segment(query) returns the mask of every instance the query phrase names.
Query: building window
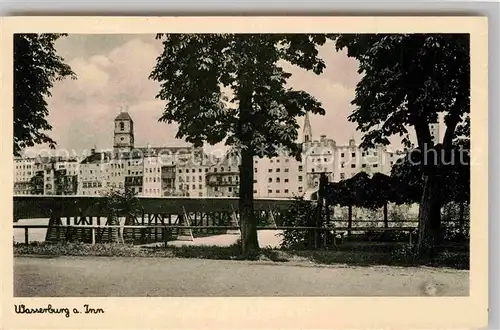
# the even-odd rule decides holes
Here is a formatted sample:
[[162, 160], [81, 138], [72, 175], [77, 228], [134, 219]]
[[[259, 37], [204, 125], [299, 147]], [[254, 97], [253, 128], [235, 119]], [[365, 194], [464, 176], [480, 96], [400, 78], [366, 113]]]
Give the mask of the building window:
[[345, 179], [345, 173], [340, 173], [340, 179], [343, 180]]
[[231, 192], [232, 192], [232, 187], [228, 187], [228, 191]]
[[257, 194], [257, 190], [254, 190], [253, 193], [256, 194]]
[[194, 190], [196, 189], [196, 185], [193, 184], [192, 187], [193, 191]]
[[328, 162], [328, 159], [326, 158], [324, 158], [324, 162]]
[[271, 158], [270, 163], [273, 163], [273, 160]]
[[188, 176], [186, 176], [186, 182], [189, 182], [190, 181], [190, 177]]
[[312, 170], [313, 174], [315, 171], [314, 167]]
[[124, 131], [125, 129], [123, 121], [122, 123], [121, 121], [119, 127], [120, 125], [120, 131]]
[[302, 176], [298, 176], [298, 181], [301, 182], [302, 182]]
[[280, 168], [277, 168], [276, 171], [278, 174], [280, 172]]
[[224, 172], [224, 167], [221, 167], [220, 170], [222, 172]]
[[201, 175], [200, 177], [199, 175], [198, 180], [198, 181], [202, 181], [203, 180]]
[[288, 163], [289, 161], [288, 157], [287, 159], [286, 157], [285, 162]]
[[341, 153], [341, 157], [345, 157], [345, 153]]
[[254, 173], [257, 173], [257, 168], [254, 168]]
[[354, 152], [352, 153], [351, 154], [352, 157], [356, 157], [356, 153]]
[[253, 183], [257, 183], [257, 180], [255, 179], [254, 178]]
[[362, 164], [362, 168], [366, 168], [366, 164]]
[[289, 181], [288, 177], [287, 179], [286, 177], [284, 180], [285, 183], [288, 183]]
[[202, 189], [202, 185], [200, 183], [199, 185], [199, 189]]
[[303, 167], [304, 166], [300, 165], [299, 164], [298, 169], [299, 172], [303, 171]]
[[193, 167], [192, 172], [192, 173], [196, 173], [194, 172], [196, 171]]
[[205, 168], [205, 172], [208, 172], [208, 168]]
[[355, 164], [351, 164], [351, 168], [355, 168], [356, 165]]
[[268, 194], [271, 194], [272, 192], [272, 190], [270, 189], [268, 189]]
[[377, 156], [377, 152], [376, 151], [372, 154], [375, 156]]
[[284, 191], [285, 194], [288, 194], [289, 192], [288, 188], [287, 190], [286, 188]]
[[280, 179], [278, 176], [276, 179], [276, 183], [280, 183]]
[[280, 192], [280, 190], [276, 190], [276, 193], [279, 194]]
[[341, 168], [344, 168], [345, 163], [343, 162], [341, 162]]
[[284, 172], [289, 172], [289, 170], [290, 169], [286, 168], [285, 167]]
[[301, 192], [303, 191], [303, 187], [298, 187], [298, 191]]
[[199, 172], [201, 173], [202, 172], [202, 168], [199, 168]]
[[376, 168], [378, 167], [378, 164], [373, 164], [373, 167]]
[[270, 183], [272, 183], [272, 178], [269, 178], [268, 181]]
[[272, 169], [268, 169], [268, 172], [271, 173], [272, 171]]
[[199, 197], [202, 197], [203, 195], [202, 191], [201, 193], [200, 191], [198, 194]]

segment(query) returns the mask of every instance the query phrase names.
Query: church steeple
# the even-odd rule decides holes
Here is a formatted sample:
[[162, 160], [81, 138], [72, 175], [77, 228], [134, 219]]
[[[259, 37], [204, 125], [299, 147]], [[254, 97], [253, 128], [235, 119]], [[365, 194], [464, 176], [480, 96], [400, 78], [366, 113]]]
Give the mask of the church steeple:
[[119, 153], [125, 152], [129, 152], [133, 149], [134, 145], [134, 128], [133, 121], [128, 112], [121, 110], [117, 117], [115, 118], [114, 133], [114, 151], [115, 155]]
[[303, 141], [304, 143], [311, 142], [312, 138], [312, 130], [309, 117], [309, 113], [307, 112], [306, 112], [304, 124], [303, 135]]

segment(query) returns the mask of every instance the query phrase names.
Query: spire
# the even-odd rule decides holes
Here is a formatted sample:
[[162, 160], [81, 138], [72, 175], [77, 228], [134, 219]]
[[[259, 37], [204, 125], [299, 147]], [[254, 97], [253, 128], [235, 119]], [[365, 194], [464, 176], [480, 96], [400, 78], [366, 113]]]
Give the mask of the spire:
[[306, 111], [305, 117], [303, 133], [303, 141], [304, 143], [309, 142], [312, 140], [312, 130], [309, 117], [309, 113], [307, 112]]

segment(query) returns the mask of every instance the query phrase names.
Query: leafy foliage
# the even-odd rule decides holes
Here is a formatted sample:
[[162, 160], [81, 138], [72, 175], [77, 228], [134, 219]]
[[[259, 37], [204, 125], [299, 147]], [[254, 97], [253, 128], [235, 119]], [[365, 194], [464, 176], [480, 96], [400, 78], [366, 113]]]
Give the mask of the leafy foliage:
[[[300, 148], [295, 142], [298, 136], [297, 116], [304, 116], [307, 111], [324, 114], [321, 104], [308, 93], [284, 87], [291, 74], [282, 68], [278, 62], [283, 60], [319, 74], [325, 66], [322, 60], [317, 57], [316, 45], [323, 45], [327, 39], [321, 36], [265, 34], [209, 34], [205, 35], [189, 34], [160, 34], [156, 37], [163, 41], [164, 50], [149, 78], [161, 82], [161, 89], [157, 97], [167, 101], [160, 121], [170, 122], [175, 121], [179, 124], [178, 137], [200, 146], [205, 142], [215, 144], [226, 140], [227, 145], [250, 148], [262, 157], [276, 155], [284, 147], [296, 154], [300, 154]], [[249, 113], [250, 121], [241, 124], [241, 101], [251, 98]], [[245, 132], [251, 132], [251, 138], [243, 143], [242, 139]]]
[[[442, 203], [457, 202], [464, 202], [468, 203], [470, 198], [470, 156], [468, 150], [456, 146], [451, 151], [439, 168], [439, 173], [442, 184]], [[416, 156], [415, 150], [410, 150], [407, 157], [393, 166], [391, 175], [395, 192], [393, 201], [399, 204], [404, 203], [412, 203], [419, 202], [423, 193], [423, 171], [419, 161], [419, 156]]]
[[253, 209], [253, 156], [276, 156], [285, 152], [300, 159], [301, 149], [297, 142], [299, 125], [296, 118], [307, 113], [324, 114], [320, 102], [306, 92], [286, 87], [287, 80], [292, 76], [279, 64], [284, 61], [320, 75], [326, 65], [318, 56], [317, 46], [326, 43], [326, 35], [260, 34], [158, 34], [157, 38], [162, 40], [164, 49], [150, 75], [151, 79], [160, 82], [161, 87], [157, 97], [166, 103], [160, 121], [178, 123], [179, 127], [176, 137], [199, 146], [206, 142], [212, 144], [223, 142], [240, 153], [239, 211], [242, 227], [242, 244], [244, 253], [258, 249], [256, 225]]
[[375, 209], [383, 206], [385, 203], [394, 199], [393, 188], [394, 190], [392, 178], [381, 173], [376, 173], [371, 177], [365, 172], [360, 172], [351, 178], [334, 183], [328, 183], [326, 193], [326, 197], [330, 204], [345, 206], [357, 206]]
[[136, 193], [130, 189], [126, 189], [123, 191], [115, 190], [111, 190], [103, 194], [103, 198], [100, 202], [102, 207], [107, 210], [109, 215], [113, 217], [131, 217], [136, 215], [141, 208], [141, 205], [138, 198]]
[[[356, 94], [352, 104], [357, 107], [349, 117], [350, 121], [357, 123], [358, 129], [364, 133], [361, 147], [372, 147], [377, 144], [389, 144], [388, 138], [394, 135], [399, 135], [406, 146], [410, 147], [409, 128], [413, 128], [416, 133], [420, 155], [423, 185], [419, 216], [419, 236], [417, 245], [418, 255], [434, 256], [435, 246], [441, 239], [442, 234], [441, 230], [440, 211], [443, 200], [443, 175], [453, 172], [443, 167], [445, 158], [451, 156], [454, 141], [466, 145], [470, 128], [469, 116], [470, 110], [470, 47], [468, 34], [347, 34], [331, 36], [335, 41], [337, 50], [347, 49], [348, 56], [356, 58], [359, 64], [359, 73], [363, 75], [356, 87]], [[442, 143], [435, 146], [431, 136], [429, 124], [438, 121], [439, 116], [443, 116], [446, 129]], [[435, 152], [437, 156], [431, 162], [427, 161]]]
[[14, 34], [14, 144], [13, 149], [14, 155], [19, 156], [22, 149], [42, 143], [48, 143], [50, 147], [54, 148], [56, 142], [43, 132], [53, 129], [46, 119], [48, 112], [46, 98], [51, 96], [51, 89], [56, 81], [69, 77], [76, 80], [76, 76], [69, 65], [65, 64], [63, 58], [57, 55], [54, 44], [57, 39], [66, 35], [62, 34]]
[[[335, 36], [337, 49], [347, 49], [348, 56], [356, 58], [359, 63], [359, 71], [363, 76], [356, 89], [356, 96], [352, 102], [356, 107], [349, 120], [357, 123], [360, 130], [365, 133], [362, 145], [371, 146], [377, 143], [388, 144], [388, 136], [399, 134], [409, 147], [408, 126], [418, 127], [417, 136], [420, 148], [425, 143], [430, 143], [430, 134], [426, 124], [436, 121], [439, 113], [444, 113], [447, 127], [452, 139], [457, 125], [466, 119], [470, 109], [470, 72], [469, 35], [465, 34], [351, 34]], [[463, 129], [467, 130], [468, 125], [464, 122]]]
[[[302, 197], [295, 197], [294, 202], [282, 216], [283, 222], [283, 226], [298, 227], [308, 226], [311, 219], [315, 217], [317, 211], [315, 205], [310, 201], [306, 200]], [[307, 243], [308, 235], [307, 230], [300, 230], [288, 229], [283, 231], [282, 235], [283, 239], [280, 247], [284, 249], [304, 249]]]

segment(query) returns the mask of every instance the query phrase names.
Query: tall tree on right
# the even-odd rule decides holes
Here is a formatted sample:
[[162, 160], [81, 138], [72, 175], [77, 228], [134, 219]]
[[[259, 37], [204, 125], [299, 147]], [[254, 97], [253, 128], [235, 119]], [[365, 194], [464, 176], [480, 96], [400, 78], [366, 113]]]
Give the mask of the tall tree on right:
[[[348, 34], [333, 36], [337, 50], [346, 49], [349, 57], [357, 58], [359, 65], [359, 73], [363, 75], [356, 87], [356, 93], [352, 104], [357, 106], [348, 119], [356, 123], [363, 134], [362, 147], [371, 147], [375, 144], [389, 144], [389, 136], [401, 135], [403, 143], [409, 146], [409, 129], [415, 129], [420, 155], [420, 164], [423, 175], [423, 189], [419, 212], [419, 235], [416, 252], [419, 257], [433, 257], [435, 245], [439, 242], [441, 235], [440, 209], [442, 205], [441, 184], [443, 168], [450, 162], [454, 140], [468, 133], [468, 114], [470, 110], [470, 47], [468, 34]], [[444, 115], [445, 132], [443, 140], [435, 146], [432, 141], [429, 124], [437, 121], [440, 114]]]

